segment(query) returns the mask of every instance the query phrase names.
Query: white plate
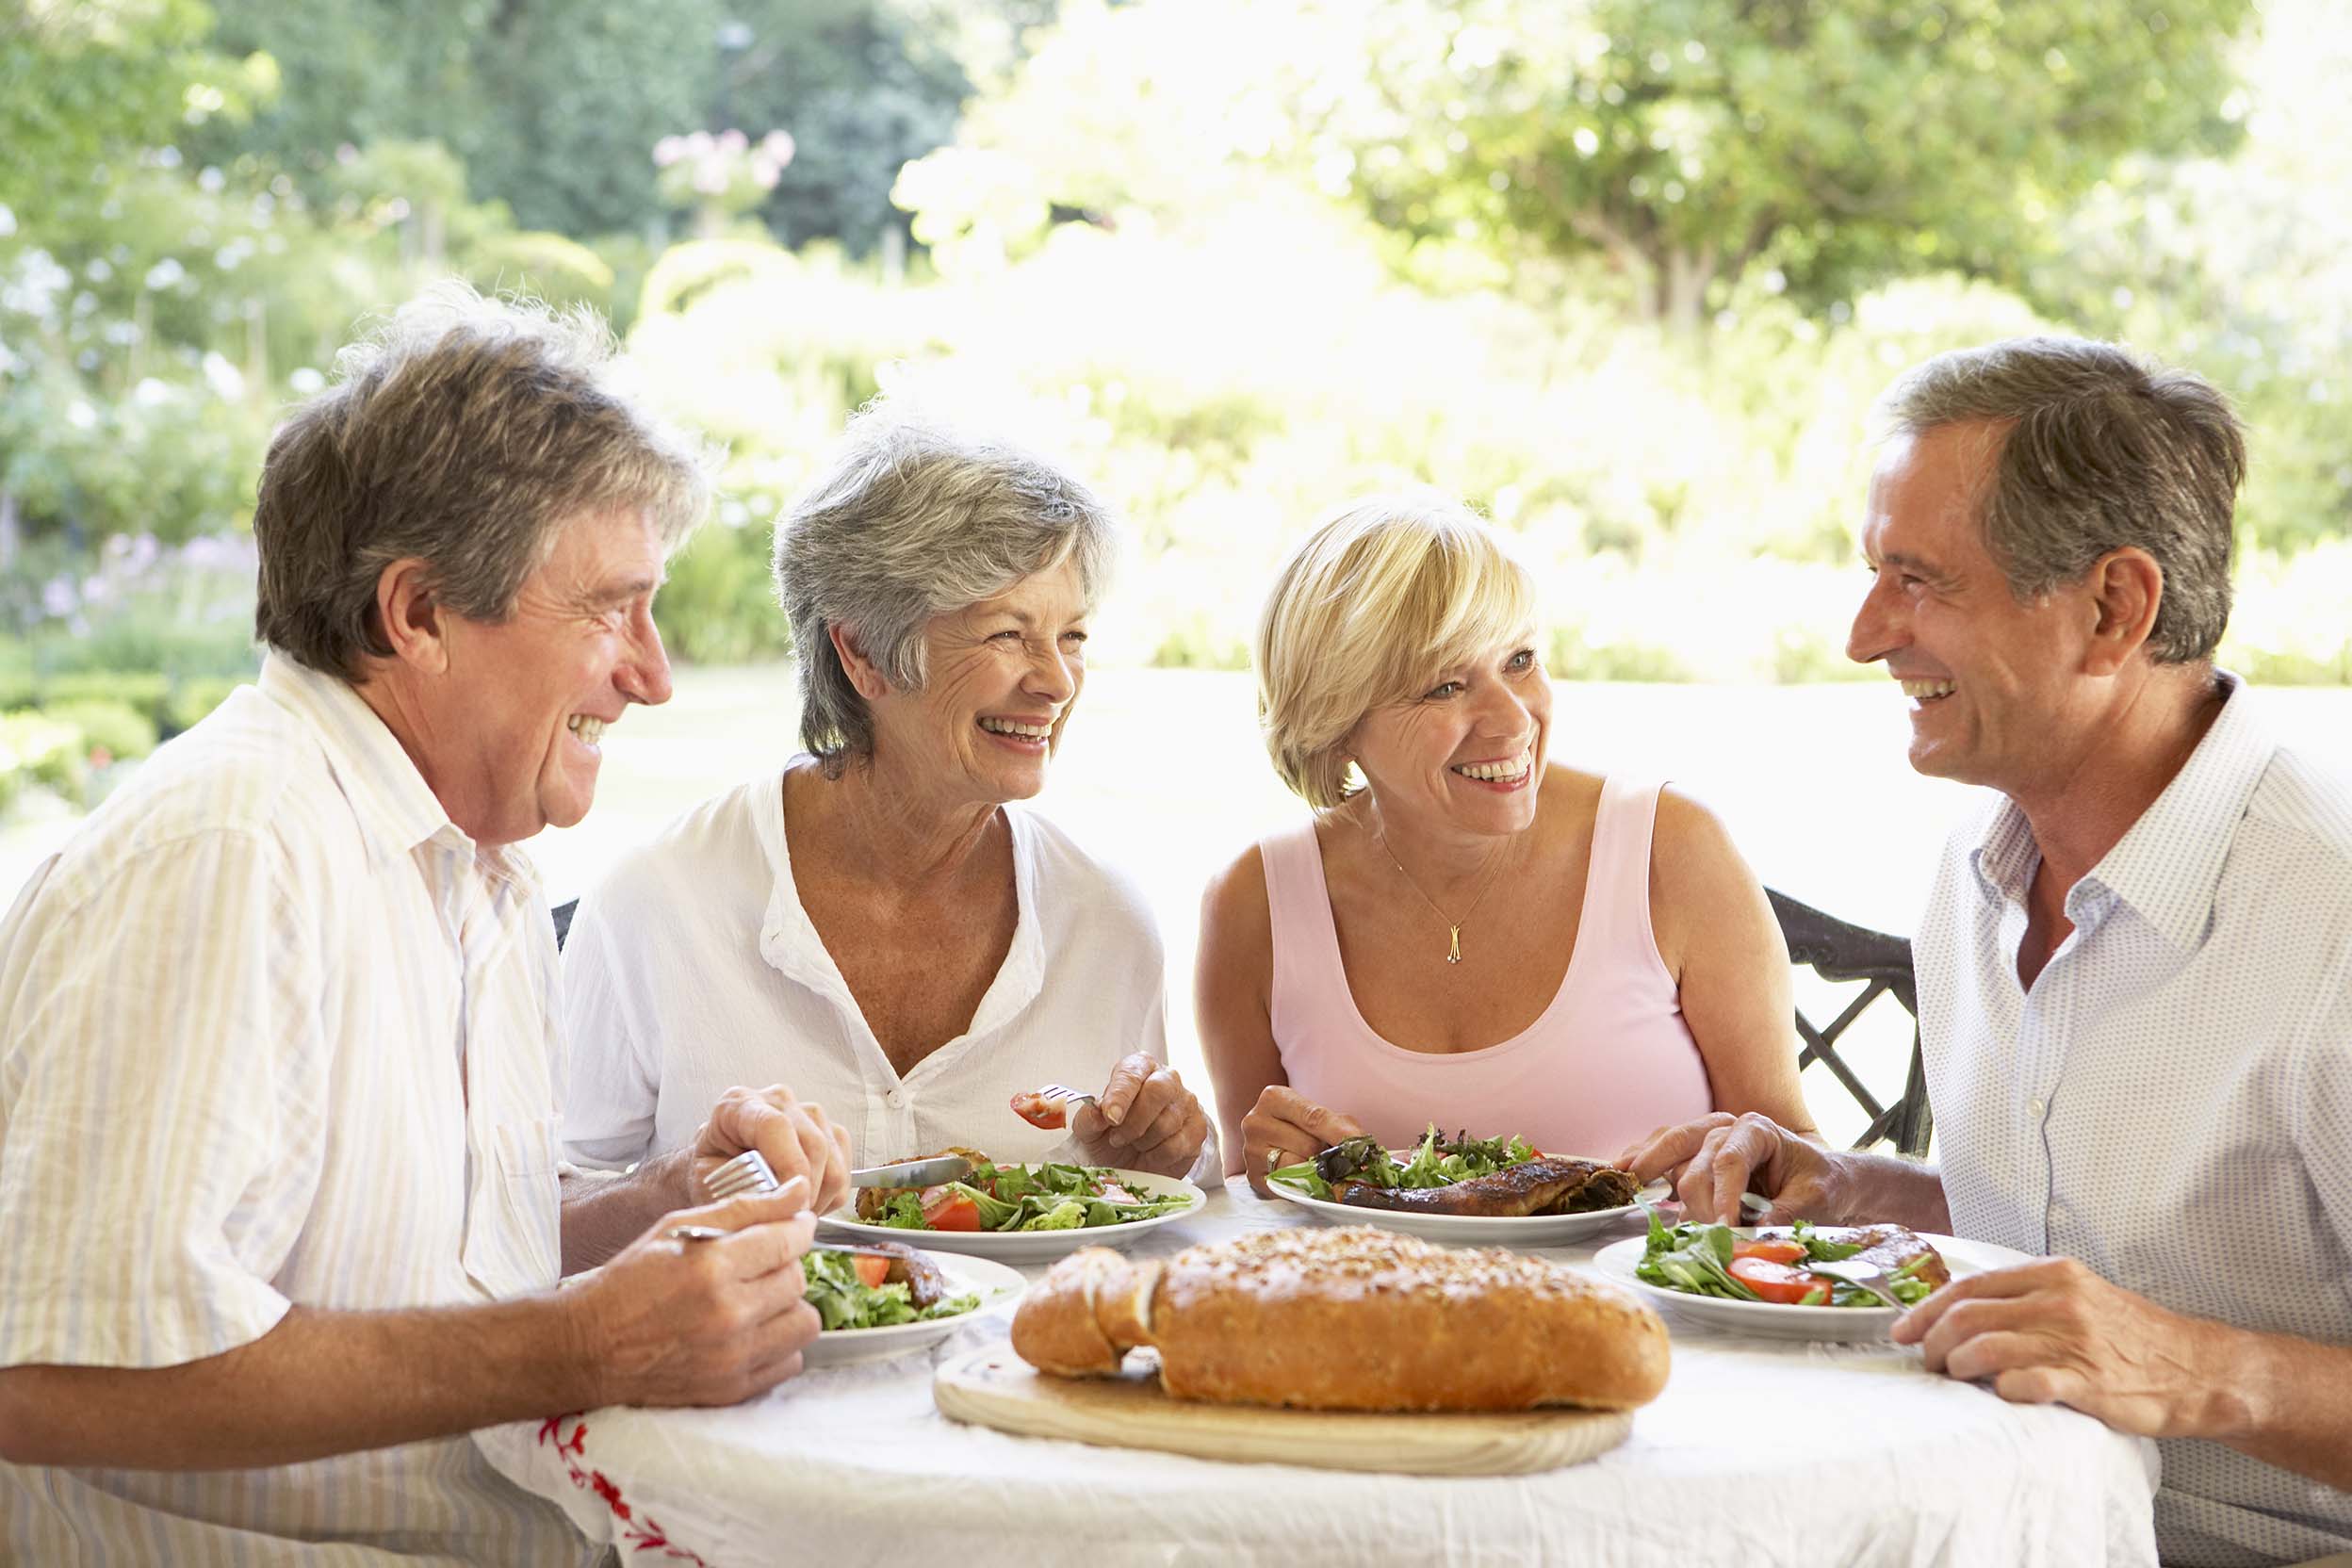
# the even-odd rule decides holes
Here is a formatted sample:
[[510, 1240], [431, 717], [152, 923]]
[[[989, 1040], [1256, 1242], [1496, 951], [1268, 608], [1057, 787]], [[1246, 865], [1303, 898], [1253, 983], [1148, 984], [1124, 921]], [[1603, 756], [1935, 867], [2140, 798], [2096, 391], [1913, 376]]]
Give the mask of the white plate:
[[947, 1250], [1015, 1264], [1043, 1262], [1087, 1246], [1123, 1247], [1139, 1235], [1189, 1217], [1207, 1201], [1200, 1188], [1182, 1180], [1118, 1168], [1112, 1171], [1119, 1184], [1142, 1196], [1184, 1195], [1187, 1206], [1152, 1218], [1108, 1226], [1037, 1232], [945, 1232], [894, 1228], [858, 1221], [854, 1203], [825, 1215], [822, 1222], [829, 1234], [895, 1242], [932, 1250]]
[[955, 1333], [960, 1327], [1009, 1307], [1027, 1286], [1023, 1275], [1008, 1266], [978, 1257], [930, 1255], [930, 1260], [945, 1276], [952, 1295], [979, 1294], [980, 1304], [970, 1312], [936, 1319], [865, 1329], [824, 1331], [804, 1352], [804, 1365], [812, 1368], [875, 1361], [924, 1349]]
[[[1648, 1246], [1646, 1233], [1603, 1247], [1592, 1260], [1596, 1268], [1659, 1306], [1669, 1308], [1689, 1321], [1725, 1332], [1783, 1339], [1854, 1342], [1883, 1340], [1901, 1314], [1892, 1308], [1806, 1306], [1737, 1300], [1695, 1295], [1654, 1285], [1638, 1278], [1635, 1271]], [[1919, 1233], [1941, 1255], [1955, 1279], [2033, 1260], [2028, 1255], [1996, 1244], [1967, 1241], [1931, 1233]], [[1741, 1236], [1754, 1234], [1755, 1227], [1737, 1229]]]
[[[1315, 1198], [1289, 1183], [1272, 1180], [1269, 1189], [1330, 1224], [1366, 1224], [1438, 1242], [1467, 1245], [1502, 1244], [1524, 1247], [1560, 1246], [1582, 1240], [1642, 1212], [1638, 1203], [1576, 1214], [1512, 1217], [1483, 1217], [1428, 1214], [1349, 1205]], [[1398, 1164], [1408, 1163], [1415, 1151], [1392, 1151]]]

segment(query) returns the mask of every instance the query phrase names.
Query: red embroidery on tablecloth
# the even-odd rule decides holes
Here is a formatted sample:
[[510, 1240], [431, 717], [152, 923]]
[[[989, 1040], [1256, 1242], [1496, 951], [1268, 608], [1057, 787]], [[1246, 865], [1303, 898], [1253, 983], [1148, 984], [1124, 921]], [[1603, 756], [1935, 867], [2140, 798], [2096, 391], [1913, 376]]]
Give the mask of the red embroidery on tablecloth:
[[[586, 1425], [578, 1412], [544, 1421], [538, 1434], [539, 1445], [555, 1448], [576, 1488], [594, 1492], [619, 1523], [615, 1538], [634, 1554], [656, 1550], [665, 1559], [679, 1560], [709, 1568], [709, 1564], [696, 1554], [670, 1542], [662, 1527], [649, 1515], [635, 1511], [625, 1501], [618, 1486], [600, 1472], [584, 1466]], [[568, 1437], [563, 1429], [565, 1422], [573, 1423]]]

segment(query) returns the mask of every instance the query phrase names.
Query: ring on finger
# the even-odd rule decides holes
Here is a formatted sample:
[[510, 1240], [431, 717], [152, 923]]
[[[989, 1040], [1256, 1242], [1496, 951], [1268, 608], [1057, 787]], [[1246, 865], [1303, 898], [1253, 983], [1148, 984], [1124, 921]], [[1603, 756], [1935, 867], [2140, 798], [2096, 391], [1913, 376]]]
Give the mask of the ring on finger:
[[730, 1233], [721, 1228], [695, 1224], [683, 1224], [668, 1228], [663, 1233], [663, 1239], [691, 1243], [713, 1241], [726, 1238]]

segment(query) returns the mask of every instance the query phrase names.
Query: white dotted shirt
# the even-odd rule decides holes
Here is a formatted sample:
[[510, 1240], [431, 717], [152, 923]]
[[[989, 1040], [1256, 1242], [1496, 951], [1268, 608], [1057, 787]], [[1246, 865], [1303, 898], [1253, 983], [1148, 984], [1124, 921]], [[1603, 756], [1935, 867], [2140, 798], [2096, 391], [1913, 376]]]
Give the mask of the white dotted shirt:
[[[0, 1363], [152, 1369], [216, 1356], [267, 1335], [293, 1305], [357, 1311], [488, 1301], [554, 1286], [559, 1253], [552, 930], [537, 880], [519, 854], [480, 849], [450, 821], [391, 732], [343, 681], [271, 657], [258, 681], [152, 759], [36, 874], [0, 924]], [[401, 1565], [578, 1564], [587, 1548], [559, 1509], [507, 1483], [462, 1434], [271, 1468], [175, 1473], [0, 1465], [0, 1564]]]
[[[2184, 768], [2064, 904], [2074, 927], [2027, 993], [2016, 967], [2038, 852], [2023, 812], [2003, 797], [1952, 839], [1915, 945], [1924, 1048], [1945, 1189], [1955, 1233], [2039, 1254], [2066, 1255], [2171, 1310], [2262, 1331], [2352, 1345], [2352, 787], [2278, 745], [2252, 694], [2223, 674], [2228, 701]], [[2155, 1524], [2166, 1564], [2228, 1565], [2295, 1560], [2352, 1548], [2352, 1495], [2207, 1441], [2166, 1441]]]

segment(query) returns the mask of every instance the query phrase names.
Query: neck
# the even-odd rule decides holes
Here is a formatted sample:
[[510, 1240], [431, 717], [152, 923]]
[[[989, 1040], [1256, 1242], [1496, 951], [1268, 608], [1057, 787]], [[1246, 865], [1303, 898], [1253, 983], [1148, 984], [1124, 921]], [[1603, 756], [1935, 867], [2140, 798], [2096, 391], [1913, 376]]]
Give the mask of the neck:
[[2100, 861], [2178, 775], [2220, 713], [2225, 693], [2209, 666], [2155, 668], [2080, 736], [2057, 767], [2010, 796], [2026, 815], [2046, 871], [2055, 889], [2068, 889]]
[[1474, 898], [1495, 873], [1520, 835], [1507, 837], [1456, 832], [1418, 825], [1398, 814], [1382, 813], [1377, 797], [1367, 789], [1364, 796], [1359, 822], [1375, 842], [1426, 897], [1439, 904], [1450, 920], [1469, 899]]
[[850, 762], [839, 778], [827, 780], [814, 769], [806, 799], [820, 828], [837, 844], [855, 844], [854, 868], [862, 880], [912, 892], [953, 881], [969, 870], [988, 841], [1001, 811], [996, 803], [945, 802], [876, 757]]
[[482, 847], [492, 847], [468, 820], [458, 781], [433, 761], [436, 750], [432, 742], [434, 727], [414, 679], [396, 664], [368, 671], [352, 689], [385, 726], [451, 821]]

